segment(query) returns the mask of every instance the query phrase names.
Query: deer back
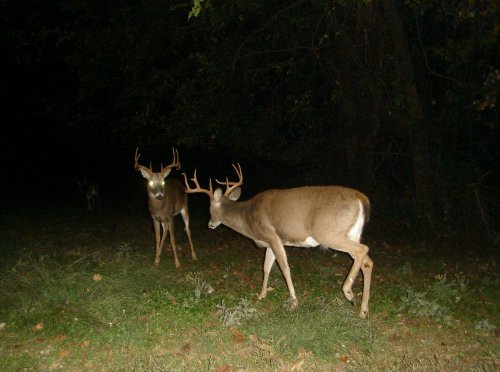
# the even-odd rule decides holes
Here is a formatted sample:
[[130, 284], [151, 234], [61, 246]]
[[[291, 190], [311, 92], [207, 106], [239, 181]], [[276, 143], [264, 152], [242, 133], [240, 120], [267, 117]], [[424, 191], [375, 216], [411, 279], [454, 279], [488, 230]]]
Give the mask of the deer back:
[[258, 194], [248, 201], [238, 202], [233, 201], [228, 198], [223, 198], [221, 207], [222, 223], [255, 240], [265, 239], [269, 235], [276, 235], [285, 243], [301, 245], [308, 237], [314, 237], [327, 231], [331, 234], [347, 236], [356, 224], [360, 218], [365, 222], [369, 212], [369, 201], [365, 195], [355, 190], [339, 186], [309, 186], [282, 190], [278, 189], [268, 190]]

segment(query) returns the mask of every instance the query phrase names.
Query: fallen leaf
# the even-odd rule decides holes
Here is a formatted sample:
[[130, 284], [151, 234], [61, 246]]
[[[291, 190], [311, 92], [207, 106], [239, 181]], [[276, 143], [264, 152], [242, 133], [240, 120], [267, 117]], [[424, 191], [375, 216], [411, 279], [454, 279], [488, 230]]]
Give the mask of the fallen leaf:
[[241, 331], [234, 327], [230, 327], [229, 330], [231, 334], [233, 341], [240, 343], [244, 341], [244, 335]]
[[97, 282], [102, 280], [102, 276], [99, 274], [94, 274], [92, 278], [94, 282]]
[[391, 334], [388, 338], [389, 340], [394, 342], [397, 341], [401, 341], [402, 338], [401, 335], [397, 334]]
[[296, 371], [300, 371], [302, 369], [302, 365], [303, 365], [305, 361], [303, 360], [301, 360], [291, 366], [290, 371], [292, 372]]
[[43, 329], [44, 327], [44, 326], [43, 322], [40, 322], [38, 323], [31, 328], [32, 331], [35, 332]]
[[185, 343], [181, 348], [182, 352], [187, 353], [191, 350], [191, 346], [190, 343]]
[[49, 355], [51, 352], [53, 348], [50, 344], [49, 346], [44, 349], [40, 350], [39, 353], [40, 355], [45, 356]]
[[80, 251], [77, 249], [73, 249], [66, 251], [64, 254], [65, 257], [72, 257], [70, 256], [80, 257], [81, 255]]
[[344, 363], [348, 363], [349, 361], [349, 357], [347, 355], [343, 354], [341, 358], [341, 361]]
[[65, 358], [69, 356], [70, 355], [70, 351], [66, 349], [65, 349], [58, 351], [58, 358]]
[[303, 359], [309, 357], [313, 356], [315, 354], [311, 351], [309, 351], [302, 348], [300, 348], [299, 351], [299, 357]]

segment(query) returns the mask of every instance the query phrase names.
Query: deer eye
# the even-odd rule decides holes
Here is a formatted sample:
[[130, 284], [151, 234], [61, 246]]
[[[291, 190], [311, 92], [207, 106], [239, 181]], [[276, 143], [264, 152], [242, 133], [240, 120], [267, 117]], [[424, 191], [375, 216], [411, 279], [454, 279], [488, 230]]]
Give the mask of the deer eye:
[[151, 186], [151, 188], [154, 184], [154, 183], [151, 179], [149, 182], [149, 186]]
[[165, 182], [166, 181], [162, 180], [162, 186], [164, 186]]

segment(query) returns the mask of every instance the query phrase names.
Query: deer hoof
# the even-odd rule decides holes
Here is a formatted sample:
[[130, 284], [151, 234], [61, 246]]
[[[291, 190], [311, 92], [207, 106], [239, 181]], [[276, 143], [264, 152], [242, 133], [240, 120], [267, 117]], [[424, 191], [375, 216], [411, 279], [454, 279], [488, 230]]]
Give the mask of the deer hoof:
[[344, 290], [344, 295], [349, 302], [351, 302], [352, 305], [354, 305], [356, 304], [356, 300], [354, 295], [353, 295], [352, 291], [348, 290]]
[[285, 302], [284, 306], [286, 310], [291, 311], [295, 310], [298, 306], [298, 302], [297, 298], [293, 298], [291, 297]]
[[361, 317], [359, 318], [366, 319], [367, 317], [367, 311], [364, 311], [362, 310], [359, 315]]

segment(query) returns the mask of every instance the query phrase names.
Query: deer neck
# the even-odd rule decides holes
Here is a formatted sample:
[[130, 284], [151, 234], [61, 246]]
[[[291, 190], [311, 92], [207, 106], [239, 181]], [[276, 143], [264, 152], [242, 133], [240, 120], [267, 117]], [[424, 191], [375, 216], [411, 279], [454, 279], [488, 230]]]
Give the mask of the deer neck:
[[251, 228], [252, 224], [248, 221], [250, 214], [251, 206], [248, 201], [239, 202], [226, 199], [222, 205], [222, 223], [226, 226], [248, 237], [253, 239]]

